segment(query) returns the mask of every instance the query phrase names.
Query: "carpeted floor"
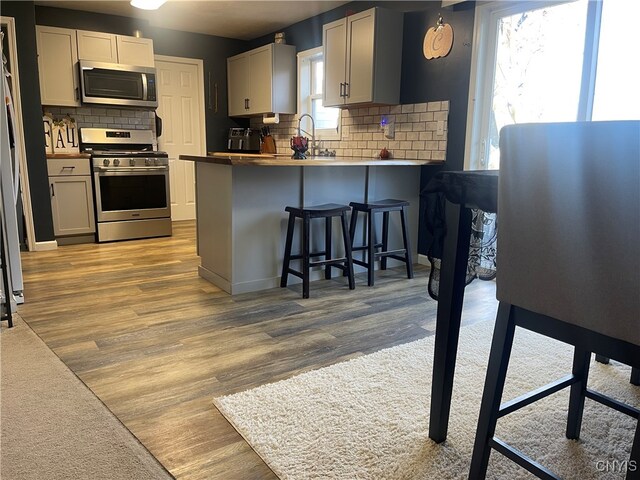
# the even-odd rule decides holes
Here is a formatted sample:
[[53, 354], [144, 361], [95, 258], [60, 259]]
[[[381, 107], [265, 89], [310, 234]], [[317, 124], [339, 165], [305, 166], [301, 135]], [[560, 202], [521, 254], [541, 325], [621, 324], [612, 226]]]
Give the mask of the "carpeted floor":
[[[467, 478], [493, 326], [491, 321], [462, 328], [448, 440], [437, 446], [427, 436], [433, 349], [433, 337], [385, 350], [279, 382], [215, 400], [215, 404], [281, 479], [450, 479]], [[568, 441], [564, 434], [568, 393], [566, 389], [500, 420], [496, 434], [567, 479], [606, 479], [625, 478], [619, 467], [628, 459], [637, 421], [587, 399], [580, 441]], [[503, 401], [509, 399], [570, 373], [571, 349], [566, 345], [518, 328]], [[630, 370], [627, 366], [592, 364], [589, 386], [636, 406], [640, 405], [640, 389], [629, 384]], [[493, 451], [487, 478], [517, 479], [534, 477]]]
[[173, 478], [84, 384], [79, 380], [17, 315], [14, 328], [8, 329], [4, 322], [0, 334], [1, 379], [0, 386], [0, 419], [1, 435], [0, 478], [25, 480], [32, 479], [97, 479], [121, 480], [168, 479]]

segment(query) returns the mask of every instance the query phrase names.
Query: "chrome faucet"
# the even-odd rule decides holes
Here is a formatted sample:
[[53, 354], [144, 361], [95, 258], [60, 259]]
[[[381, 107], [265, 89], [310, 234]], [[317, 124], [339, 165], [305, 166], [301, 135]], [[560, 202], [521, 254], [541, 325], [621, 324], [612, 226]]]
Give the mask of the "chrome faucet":
[[315, 122], [313, 118], [310, 114], [306, 113], [298, 117], [298, 136], [301, 136], [301, 132], [309, 135], [309, 132], [305, 131], [306, 130], [301, 129], [301, 122], [304, 117], [309, 117], [311, 121], [312, 125], [311, 142], [311, 156], [315, 156], [316, 154], [315, 126]]

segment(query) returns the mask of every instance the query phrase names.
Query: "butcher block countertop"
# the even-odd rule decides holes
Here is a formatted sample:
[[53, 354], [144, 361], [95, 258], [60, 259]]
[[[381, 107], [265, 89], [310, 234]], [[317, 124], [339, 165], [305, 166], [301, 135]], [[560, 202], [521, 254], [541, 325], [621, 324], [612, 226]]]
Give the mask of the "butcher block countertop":
[[439, 160], [395, 159], [389, 159], [383, 160], [375, 158], [355, 157], [324, 157], [318, 156], [302, 160], [292, 159], [289, 154], [245, 154], [218, 152], [211, 152], [206, 156], [180, 155], [179, 159], [184, 160], [207, 163], [232, 166], [403, 166], [439, 164], [445, 163]]

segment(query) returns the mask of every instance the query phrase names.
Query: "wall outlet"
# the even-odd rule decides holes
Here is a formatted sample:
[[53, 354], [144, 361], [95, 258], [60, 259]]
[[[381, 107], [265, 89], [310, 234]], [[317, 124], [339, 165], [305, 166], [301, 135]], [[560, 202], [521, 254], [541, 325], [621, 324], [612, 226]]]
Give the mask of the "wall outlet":
[[391, 122], [384, 125], [383, 128], [385, 138], [389, 139], [393, 139], [395, 136], [395, 122]]

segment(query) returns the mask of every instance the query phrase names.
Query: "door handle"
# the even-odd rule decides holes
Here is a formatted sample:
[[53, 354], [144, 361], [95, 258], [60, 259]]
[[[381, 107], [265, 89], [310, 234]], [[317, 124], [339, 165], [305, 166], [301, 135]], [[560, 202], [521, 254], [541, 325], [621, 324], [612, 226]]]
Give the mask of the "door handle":
[[340, 84], [339, 95], [340, 97], [344, 97], [344, 83], [341, 82]]
[[349, 97], [350, 95], [350, 90], [349, 83], [347, 82], [344, 83], [345, 88], [345, 92], [344, 94], [345, 98]]
[[55, 195], [54, 184], [52, 183], [50, 184], [51, 188], [51, 196], [54, 197]]
[[76, 101], [80, 99], [79, 91], [79, 87], [76, 87], [74, 90], [75, 95], [75, 99]]

